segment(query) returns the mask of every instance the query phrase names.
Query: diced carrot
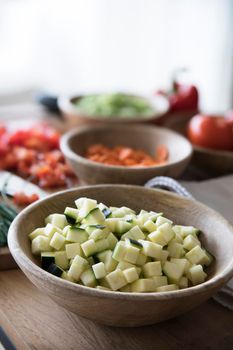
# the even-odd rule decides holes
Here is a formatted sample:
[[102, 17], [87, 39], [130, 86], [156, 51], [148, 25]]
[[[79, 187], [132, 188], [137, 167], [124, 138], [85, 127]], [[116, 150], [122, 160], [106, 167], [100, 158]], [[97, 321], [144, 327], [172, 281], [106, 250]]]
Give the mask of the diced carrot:
[[140, 167], [155, 166], [165, 162], [168, 157], [168, 151], [166, 146], [162, 145], [158, 146], [156, 152], [156, 158], [152, 157], [141, 149], [135, 149], [128, 147], [119, 145], [112, 148], [109, 148], [101, 144], [96, 144], [89, 146], [86, 153], [86, 157], [91, 160], [105, 164], [114, 165], [120, 165], [134, 167]]
[[163, 145], [159, 145], [158, 147], [157, 145], [156, 151], [155, 158], [157, 162], [163, 162], [167, 160], [168, 158], [168, 151], [167, 146]]

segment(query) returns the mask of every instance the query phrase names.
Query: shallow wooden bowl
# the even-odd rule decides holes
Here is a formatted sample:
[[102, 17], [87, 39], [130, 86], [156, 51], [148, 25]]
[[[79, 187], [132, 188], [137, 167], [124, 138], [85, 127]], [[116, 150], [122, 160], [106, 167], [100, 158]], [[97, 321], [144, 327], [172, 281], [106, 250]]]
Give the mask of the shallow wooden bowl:
[[[171, 318], [190, 310], [210, 297], [233, 276], [233, 228], [224, 218], [211, 209], [198, 202], [183, 198], [165, 191], [145, 188], [137, 186], [115, 185], [100, 185], [83, 187], [58, 193], [41, 200], [31, 205], [19, 214], [11, 226], [8, 238], [10, 251], [20, 267], [30, 280], [44, 293], [48, 294], [53, 300], [66, 309], [76, 314], [100, 323], [115, 326], [139, 326], [151, 324]], [[43, 226], [45, 216], [55, 212], [62, 213], [65, 207], [74, 205], [74, 200], [80, 197], [86, 196], [113, 206], [127, 206], [139, 211], [140, 209], [160, 211], [166, 216], [178, 224], [193, 225], [203, 231], [201, 238], [203, 244], [216, 258], [208, 272], [208, 279], [205, 283], [186, 289], [176, 291], [160, 293], [129, 293], [101, 291], [69, 282], [52, 275], [40, 268], [38, 260], [32, 255], [28, 238], [28, 234], [37, 227]]]
[[222, 175], [229, 174], [233, 173], [233, 151], [225, 151], [213, 150], [196, 146], [194, 146], [194, 154], [192, 160], [193, 164], [196, 166], [206, 170], [210, 173], [214, 175]]
[[[128, 124], [132, 125], [133, 124], [155, 122], [169, 110], [169, 103], [167, 98], [163, 96], [141, 96], [148, 100], [153, 107], [154, 105], [154, 111], [151, 115], [147, 116], [143, 116], [127, 117], [106, 117], [86, 115], [76, 107], [74, 103], [78, 100], [85, 95], [78, 95], [76, 96], [60, 96], [58, 99], [58, 105], [61, 112], [68, 125], [69, 128], [76, 126], [91, 125], [89, 126], [98, 125], [105, 125]], [[127, 95], [132, 95], [131, 93]]]
[[[170, 130], [159, 127], [142, 125], [138, 126], [115, 125], [113, 126], [91, 127], [83, 127], [69, 132], [62, 137], [61, 144], [61, 148], [65, 156], [70, 163], [74, 171], [82, 182], [88, 184], [114, 183], [133, 184], [141, 185], [153, 177], [162, 175], [166, 176], [177, 177], [184, 171], [190, 160], [192, 153], [192, 145], [183, 137]], [[112, 147], [118, 145], [123, 145], [143, 150], [154, 156], [156, 147], [160, 144], [164, 144], [168, 147], [169, 153], [169, 158], [166, 163], [158, 166], [142, 167], [138, 167], [112, 166], [103, 164], [88, 160], [84, 156], [88, 146], [97, 143], [101, 143], [107, 146]]]

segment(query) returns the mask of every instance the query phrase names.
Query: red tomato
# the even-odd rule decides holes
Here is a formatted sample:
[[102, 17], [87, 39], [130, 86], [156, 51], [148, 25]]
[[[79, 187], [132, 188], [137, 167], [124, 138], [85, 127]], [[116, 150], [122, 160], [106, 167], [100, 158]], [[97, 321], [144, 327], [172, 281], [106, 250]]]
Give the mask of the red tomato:
[[194, 116], [189, 123], [188, 128], [188, 136], [191, 142], [195, 145], [208, 148], [219, 150], [233, 150], [233, 124], [229, 122], [226, 118], [219, 116], [207, 115], [203, 115], [199, 114]]
[[14, 203], [17, 205], [25, 206], [30, 204], [34, 202], [39, 199], [39, 196], [36, 194], [35, 193], [30, 195], [26, 195], [26, 194], [22, 192], [17, 192], [19, 193], [15, 193], [13, 199]]

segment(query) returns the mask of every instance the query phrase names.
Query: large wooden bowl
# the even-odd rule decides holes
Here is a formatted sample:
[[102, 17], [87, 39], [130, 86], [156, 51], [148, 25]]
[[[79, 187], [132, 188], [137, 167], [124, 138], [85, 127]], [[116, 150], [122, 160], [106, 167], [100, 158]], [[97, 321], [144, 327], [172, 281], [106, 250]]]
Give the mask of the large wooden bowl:
[[[162, 321], [186, 312], [209, 298], [233, 276], [233, 229], [227, 221], [216, 212], [200, 203], [160, 190], [149, 189], [136, 186], [114, 185], [95, 186], [83, 187], [58, 193], [48, 197], [33, 204], [20, 213], [11, 226], [8, 238], [10, 250], [19, 266], [31, 281], [44, 293], [48, 294], [55, 302], [74, 313], [100, 323], [115, 326], [142, 326]], [[101, 202], [114, 206], [128, 206], [138, 211], [142, 209], [160, 211], [173, 220], [176, 224], [194, 225], [203, 231], [201, 238], [203, 244], [216, 258], [208, 272], [208, 278], [205, 283], [186, 289], [176, 291], [160, 293], [128, 293], [103, 291], [72, 283], [56, 277], [41, 269], [39, 263], [31, 252], [28, 234], [37, 227], [43, 226], [46, 215], [56, 212], [62, 212], [67, 205], [72, 206], [74, 200], [81, 196], [85, 196], [96, 199]]]
[[[189, 163], [192, 153], [192, 145], [183, 137], [170, 130], [160, 127], [141, 125], [139, 126], [115, 125], [113, 126], [89, 127], [83, 127], [69, 132], [62, 137], [61, 144], [61, 148], [65, 156], [70, 163], [74, 171], [82, 182], [86, 184], [117, 183], [142, 185], [148, 180], [155, 176], [168, 176], [176, 178], [182, 173]], [[141, 167], [112, 166], [99, 163], [86, 159], [84, 156], [88, 146], [97, 143], [101, 143], [107, 146], [112, 147], [118, 145], [123, 145], [146, 151], [150, 155], [154, 156], [156, 147], [161, 144], [165, 144], [168, 148], [169, 152], [169, 158], [167, 162], [159, 166]]]

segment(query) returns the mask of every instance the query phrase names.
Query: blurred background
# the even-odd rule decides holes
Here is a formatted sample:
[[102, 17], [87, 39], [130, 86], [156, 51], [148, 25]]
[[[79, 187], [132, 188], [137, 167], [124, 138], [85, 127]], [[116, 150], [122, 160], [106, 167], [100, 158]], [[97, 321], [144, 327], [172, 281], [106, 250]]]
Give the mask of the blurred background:
[[0, 104], [18, 101], [26, 96], [28, 91], [43, 90], [56, 94], [64, 93], [117, 90], [151, 93], [159, 88], [166, 88], [170, 86], [172, 73], [179, 67], [187, 67], [190, 72], [183, 77], [198, 86], [200, 93], [200, 106], [202, 110], [218, 112], [224, 111], [232, 106], [233, 98], [233, 0], [227, 0], [68, 0], [0, 0]]

